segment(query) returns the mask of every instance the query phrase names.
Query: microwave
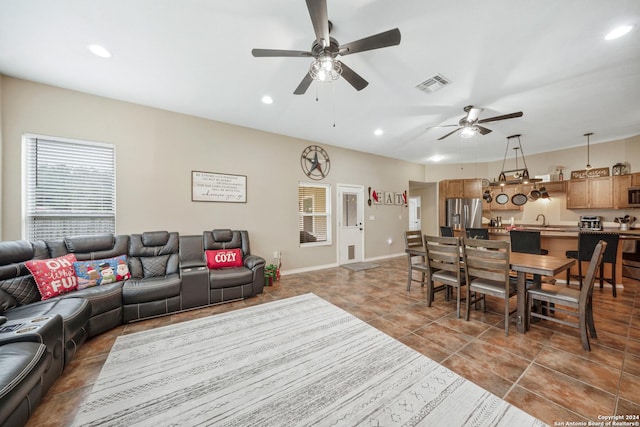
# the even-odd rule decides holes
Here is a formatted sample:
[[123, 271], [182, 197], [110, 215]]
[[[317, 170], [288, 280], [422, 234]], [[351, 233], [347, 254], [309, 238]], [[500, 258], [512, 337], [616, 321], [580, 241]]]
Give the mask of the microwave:
[[630, 187], [628, 190], [628, 204], [631, 206], [635, 206], [640, 207], [640, 187]]

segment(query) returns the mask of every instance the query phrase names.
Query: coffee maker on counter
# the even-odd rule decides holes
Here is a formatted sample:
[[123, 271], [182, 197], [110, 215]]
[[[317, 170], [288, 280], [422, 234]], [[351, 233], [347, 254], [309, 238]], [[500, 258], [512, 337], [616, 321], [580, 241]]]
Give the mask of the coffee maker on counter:
[[602, 224], [602, 218], [599, 216], [581, 216], [579, 221], [578, 226], [581, 231], [600, 231], [603, 229]]

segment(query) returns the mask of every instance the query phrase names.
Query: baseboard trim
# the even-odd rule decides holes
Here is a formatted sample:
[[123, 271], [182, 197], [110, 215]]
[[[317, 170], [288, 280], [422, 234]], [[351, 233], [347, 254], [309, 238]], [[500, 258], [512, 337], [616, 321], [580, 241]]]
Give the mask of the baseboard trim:
[[[330, 268], [338, 267], [340, 265], [337, 263], [328, 264], [306, 267], [297, 269], [287, 270], [282, 270], [281, 273], [282, 276], [301, 273], [316, 271], [325, 269]], [[403, 253], [396, 253], [382, 256], [367, 258], [363, 261], [368, 262], [379, 260], [384, 260], [398, 257], [406, 255]]]

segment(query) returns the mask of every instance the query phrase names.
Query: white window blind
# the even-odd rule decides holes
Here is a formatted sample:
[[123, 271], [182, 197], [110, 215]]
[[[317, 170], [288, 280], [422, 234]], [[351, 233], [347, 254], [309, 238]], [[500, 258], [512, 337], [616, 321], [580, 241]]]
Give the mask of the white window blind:
[[331, 212], [331, 204], [330, 185], [322, 184], [299, 183], [298, 195], [299, 213], [299, 225], [300, 245], [331, 244], [331, 220], [330, 216]]
[[25, 210], [25, 238], [30, 240], [39, 239], [50, 239], [70, 236], [115, 233], [115, 151], [113, 145], [107, 144], [29, 135], [25, 137], [25, 181], [26, 185]]

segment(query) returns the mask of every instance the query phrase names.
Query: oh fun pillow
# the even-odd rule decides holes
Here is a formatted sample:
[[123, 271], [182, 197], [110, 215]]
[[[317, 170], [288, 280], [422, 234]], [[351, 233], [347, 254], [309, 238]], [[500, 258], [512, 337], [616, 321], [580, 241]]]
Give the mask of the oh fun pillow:
[[35, 281], [42, 298], [44, 300], [75, 290], [77, 287], [77, 279], [73, 264], [76, 260], [75, 254], [68, 254], [61, 257], [43, 260], [33, 260], [25, 262], [25, 265], [32, 275]]
[[208, 268], [213, 269], [225, 268], [232, 267], [239, 267], [243, 265], [242, 254], [241, 249], [225, 249], [221, 250], [207, 250], [206, 253], [207, 264]]

